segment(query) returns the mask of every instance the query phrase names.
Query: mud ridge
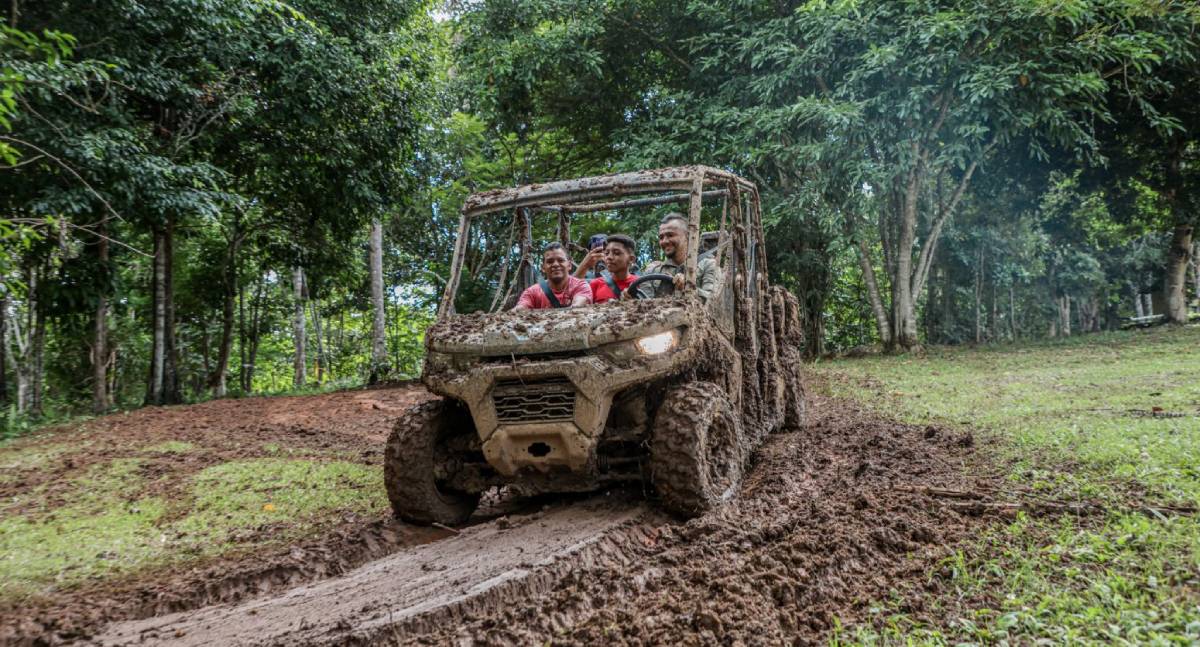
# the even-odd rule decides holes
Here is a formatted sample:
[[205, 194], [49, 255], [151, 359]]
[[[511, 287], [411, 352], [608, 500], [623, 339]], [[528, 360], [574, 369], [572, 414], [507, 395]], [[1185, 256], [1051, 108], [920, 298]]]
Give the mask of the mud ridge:
[[236, 606], [218, 605], [201, 610], [112, 625], [96, 640], [102, 644], [281, 644], [374, 643], [409, 631], [424, 633], [547, 591], [569, 570], [583, 566], [629, 564], [631, 559], [623, 550], [645, 534], [647, 525], [660, 517], [634, 501], [602, 498], [527, 515], [506, 517], [462, 530], [460, 534], [375, 561], [339, 577], [293, 589], [281, 595], [250, 600]]
[[962, 515], [927, 495], [903, 490], [917, 485], [968, 489], [985, 485], [971, 476], [987, 459], [977, 453], [973, 436], [933, 427], [900, 424], [875, 417], [852, 403], [815, 397], [806, 430], [769, 437], [737, 501], [717, 512], [680, 525], [664, 525], [630, 539], [620, 551], [628, 560], [577, 566], [558, 578], [542, 593], [431, 628], [399, 624], [370, 638], [390, 644], [556, 644], [822, 644], [835, 626], [872, 621], [871, 607], [896, 597], [902, 610], [919, 617], [943, 583], [939, 562], [993, 521]]

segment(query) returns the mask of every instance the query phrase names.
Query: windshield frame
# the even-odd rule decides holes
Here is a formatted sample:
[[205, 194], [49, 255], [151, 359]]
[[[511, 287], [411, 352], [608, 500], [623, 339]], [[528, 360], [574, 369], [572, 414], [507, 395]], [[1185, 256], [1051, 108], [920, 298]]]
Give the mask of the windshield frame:
[[[557, 213], [560, 220], [560, 232], [569, 230], [570, 214], [610, 210], [619, 210], [659, 204], [688, 203], [688, 254], [685, 263], [685, 292], [695, 290], [700, 241], [701, 209], [706, 200], [717, 199], [725, 200], [717, 245], [722, 246], [731, 233], [726, 222], [734, 226], [741, 221], [742, 197], [748, 197], [757, 205], [758, 193], [754, 184], [729, 172], [705, 166], [686, 166], [582, 178], [476, 193], [466, 199], [461, 213], [449, 278], [446, 283], [437, 313], [438, 322], [455, 314], [454, 302], [459, 286], [472, 222], [500, 212], [516, 209]], [[716, 257], [719, 264], [721, 250]]]

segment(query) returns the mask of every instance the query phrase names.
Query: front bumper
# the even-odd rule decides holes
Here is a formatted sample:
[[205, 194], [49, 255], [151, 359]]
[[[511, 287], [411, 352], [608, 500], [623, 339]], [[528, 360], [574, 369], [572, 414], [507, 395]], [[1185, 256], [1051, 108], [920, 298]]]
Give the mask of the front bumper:
[[424, 381], [433, 392], [464, 402], [469, 407], [483, 447], [485, 458], [500, 474], [513, 477], [526, 468], [545, 473], [559, 468], [575, 473], [595, 472], [595, 448], [605, 426], [614, 395], [637, 384], [659, 380], [691, 364], [696, 347], [686, 330], [681, 330], [677, 348], [660, 356], [633, 357], [619, 362], [594, 350], [588, 355], [563, 359], [538, 360], [536, 355], [507, 359], [494, 357], [474, 360], [468, 368], [450, 368], [463, 358], [442, 354], [430, 354]]

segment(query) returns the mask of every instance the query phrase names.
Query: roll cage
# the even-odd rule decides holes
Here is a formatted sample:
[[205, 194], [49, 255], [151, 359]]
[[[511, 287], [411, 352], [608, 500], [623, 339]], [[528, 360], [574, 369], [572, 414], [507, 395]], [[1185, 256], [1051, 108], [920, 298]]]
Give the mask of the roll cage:
[[[454, 302], [459, 286], [472, 222], [500, 212], [512, 210], [525, 232], [529, 231], [532, 212], [550, 212], [558, 215], [557, 234], [560, 242], [569, 248], [571, 214], [618, 210], [677, 203], [688, 203], [688, 256], [685, 267], [685, 291], [695, 290], [698, 259], [701, 253], [701, 211], [705, 201], [722, 200], [722, 211], [714, 249], [710, 250], [719, 266], [733, 228], [761, 233], [761, 226], [758, 191], [754, 184], [734, 174], [708, 166], [694, 165], [612, 174], [500, 189], [472, 194], [464, 203], [458, 229], [450, 275], [438, 308], [438, 321], [454, 314]], [[749, 276], [756, 276], [755, 266], [765, 266], [765, 254], [757, 235], [748, 238], [744, 256]], [[522, 237], [521, 259], [517, 264], [529, 266], [531, 253], [527, 234]], [[748, 285], [756, 286], [758, 282], [751, 280]]]

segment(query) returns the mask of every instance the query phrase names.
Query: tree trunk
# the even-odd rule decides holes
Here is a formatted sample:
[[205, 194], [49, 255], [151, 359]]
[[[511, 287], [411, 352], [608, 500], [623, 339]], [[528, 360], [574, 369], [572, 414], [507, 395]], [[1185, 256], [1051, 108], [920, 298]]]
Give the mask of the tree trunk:
[[108, 241], [104, 227], [102, 222], [100, 230], [100, 236], [97, 246], [97, 258], [99, 270], [104, 278], [104, 284], [98, 297], [94, 315], [93, 338], [91, 357], [93, 373], [93, 394], [92, 411], [97, 414], [107, 411], [111, 405], [108, 392], [108, 377], [107, 373], [109, 356], [107, 340], [107, 323], [108, 301], [107, 297], [109, 252]]
[[301, 389], [307, 383], [306, 364], [306, 329], [304, 301], [304, 269], [297, 265], [293, 270], [293, 333], [295, 350], [294, 355], [294, 369], [293, 386]]
[[176, 330], [176, 321], [174, 303], [174, 240], [175, 222], [173, 217], [168, 217], [165, 231], [164, 288], [165, 311], [164, 330], [164, 367], [163, 396], [165, 404], [177, 404], [182, 402], [182, 398], [179, 371], [179, 360]]
[[974, 317], [975, 343], [979, 345], [982, 341], [982, 322], [981, 324], [982, 310], [981, 301], [983, 288], [982, 285], [982, 277], [983, 249], [981, 245], [976, 254], [976, 258], [974, 278]]
[[948, 343], [951, 335], [949, 334], [956, 328], [957, 324], [954, 309], [954, 288], [948, 267], [943, 267], [941, 274], [943, 283], [942, 288], [942, 310], [940, 339], [942, 343]]
[[14, 370], [17, 383], [16, 392], [16, 410], [20, 415], [29, 412], [33, 380], [32, 339], [31, 332], [34, 326], [34, 312], [37, 307], [36, 298], [38, 283], [38, 274], [35, 268], [30, 267], [27, 276], [27, 294], [24, 313], [16, 312], [10, 323], [11, 329], [8, 333], [9, 353]]
[[151, 292], [152, 298], [152, 342], [149, 381], [145, 404], [150, 405], [163, 405], [165, 357], [166, 300], [165, 295], [165, 234], [162, 228], [155, 226], [154, 231], [154, 251]]
[[891, 347], [892, 338], [890, 324], [887, 312], [884, 306], [868, 248], [864, 240], [860, 238], [857, 242], [859, 263], [867, 290], [867, 294], [880, 338], [882, 344], [886, 347]]
[[1011, 341], [1016, 342], [1018, 337], [1015, 302], [1015, 278], [1010, 282], [1009, 289], [1009, 303], [1010, 331]]
[[1133, 291], [1135, 310], [1135, 314], [1137, 318], [1141, 318], [1147, 315], [1143, 306], [1142, 296], [1135, 287]]
[[913, 350], [919, 347], [913, 288], [913, 261], [912, 254], [915, 242], [919, 191], [923, 177], [919, 167], [913, 170], [906, 184], [897, 223], [899, 231], [896, 238], [892, 261], [895, 265], [895, 271], [892, 277], [891, 350]]
[[215, 369], [209, 374], [208, 385], [216, 398], [223, 398], [227, 395], [228, 365], [232, 349], [235, 318], [235, 299], [239, 296], [238, 279], [238, 257], [241, 241], [241, 233], [235, 230], [228, 243], [223, 273], [223, 290], [222, 329]]
[[1189, 224], [1176, 224], [1169, 249], [1166, 275], [1164, 287], [1168, 321], [1175, 324], [1186, 324], [1188, 319], [1188, 312], [1186, 290], [1186, 271], [1191, 262], [1193, 227]]
[[1141, 300], [1142, 298], [1144, 316], [1154, 316], [1154, 311], [1152, 295], [1147, 293], [1141, 295]]
[[323, 340], [322, 325], [320, 317], [319, 304], [317, 299], [310, 299], [309, 301], [313, 323], [313, 330], [317, 348], [316, 380], [318, 385], [323, 383], [329, 370], [329, 361], [327, 352]]
[[43, 414], [44, 379], [45, 375], [44, 368], [44, 357], [46, 330], [46, 320], [44, 308], [39, 304], [35, 311], [34, 326], [31, 337], [32, 353], [32, 380], [28, 411], [31, 416], [40, 418]]
[[1058, 302], [1059, 320], [1059, 325], [1060, 335], [1068, 338], [1071, 334], [1071, 297], [1067, 295], [1059, 296]]
[[262, 300], [264, 295], [264, 283], [260, 277], [256, 289], [252, 306], [250, 341], [250, 347], [247, 353], [247, 358], [243, 365], [245, 373], [243, 392], [250, 395], [253, 391], [253, 380], [256, 367], [256, 360], [260, 337], [260, 330], [261, 314], [263, 306]]
[[990, 279], [991, 295], [991, 309], [989, 321], [989, 342], [994, 343], [998, 342], [1000, 338], [999, 309], [998, 305], [996, 281], [994, 275]]
[[7, 320], [9, 304], [9, 298], [6, 289], [0, 296], [0, 415], [4, 415], [4, 410], [9, 406], [9, 389], [7, 376], [9, 364], [8, 357], [8, 331]]
[[1200, 240], [1194, 240], [1191, 261], [1192, 278], [1194, 286], [1193, 295], [1197, 302], [1200, 303]]
[[238, 290], [237, 305], [238, 327], [238, 356], [239, 362], [238, 379], [239, 389], [242, 394], [248, 393], [248, 390], [245, 378], [246, 366], [246, 345], [245, 298], [245, 285], [239, 285]]
[[[386, 320], [383, 277], [383, 233], [381, 221], [377, 219], [372, 222], [370, 237], [369, 273], [373, 314], [371, 344], [371, 361], [369, 383], [375, 384], [386, 378], [389, 371], [386, 338]], [[496, 288], [498, 293], [505, 286], [501, 285]]]

